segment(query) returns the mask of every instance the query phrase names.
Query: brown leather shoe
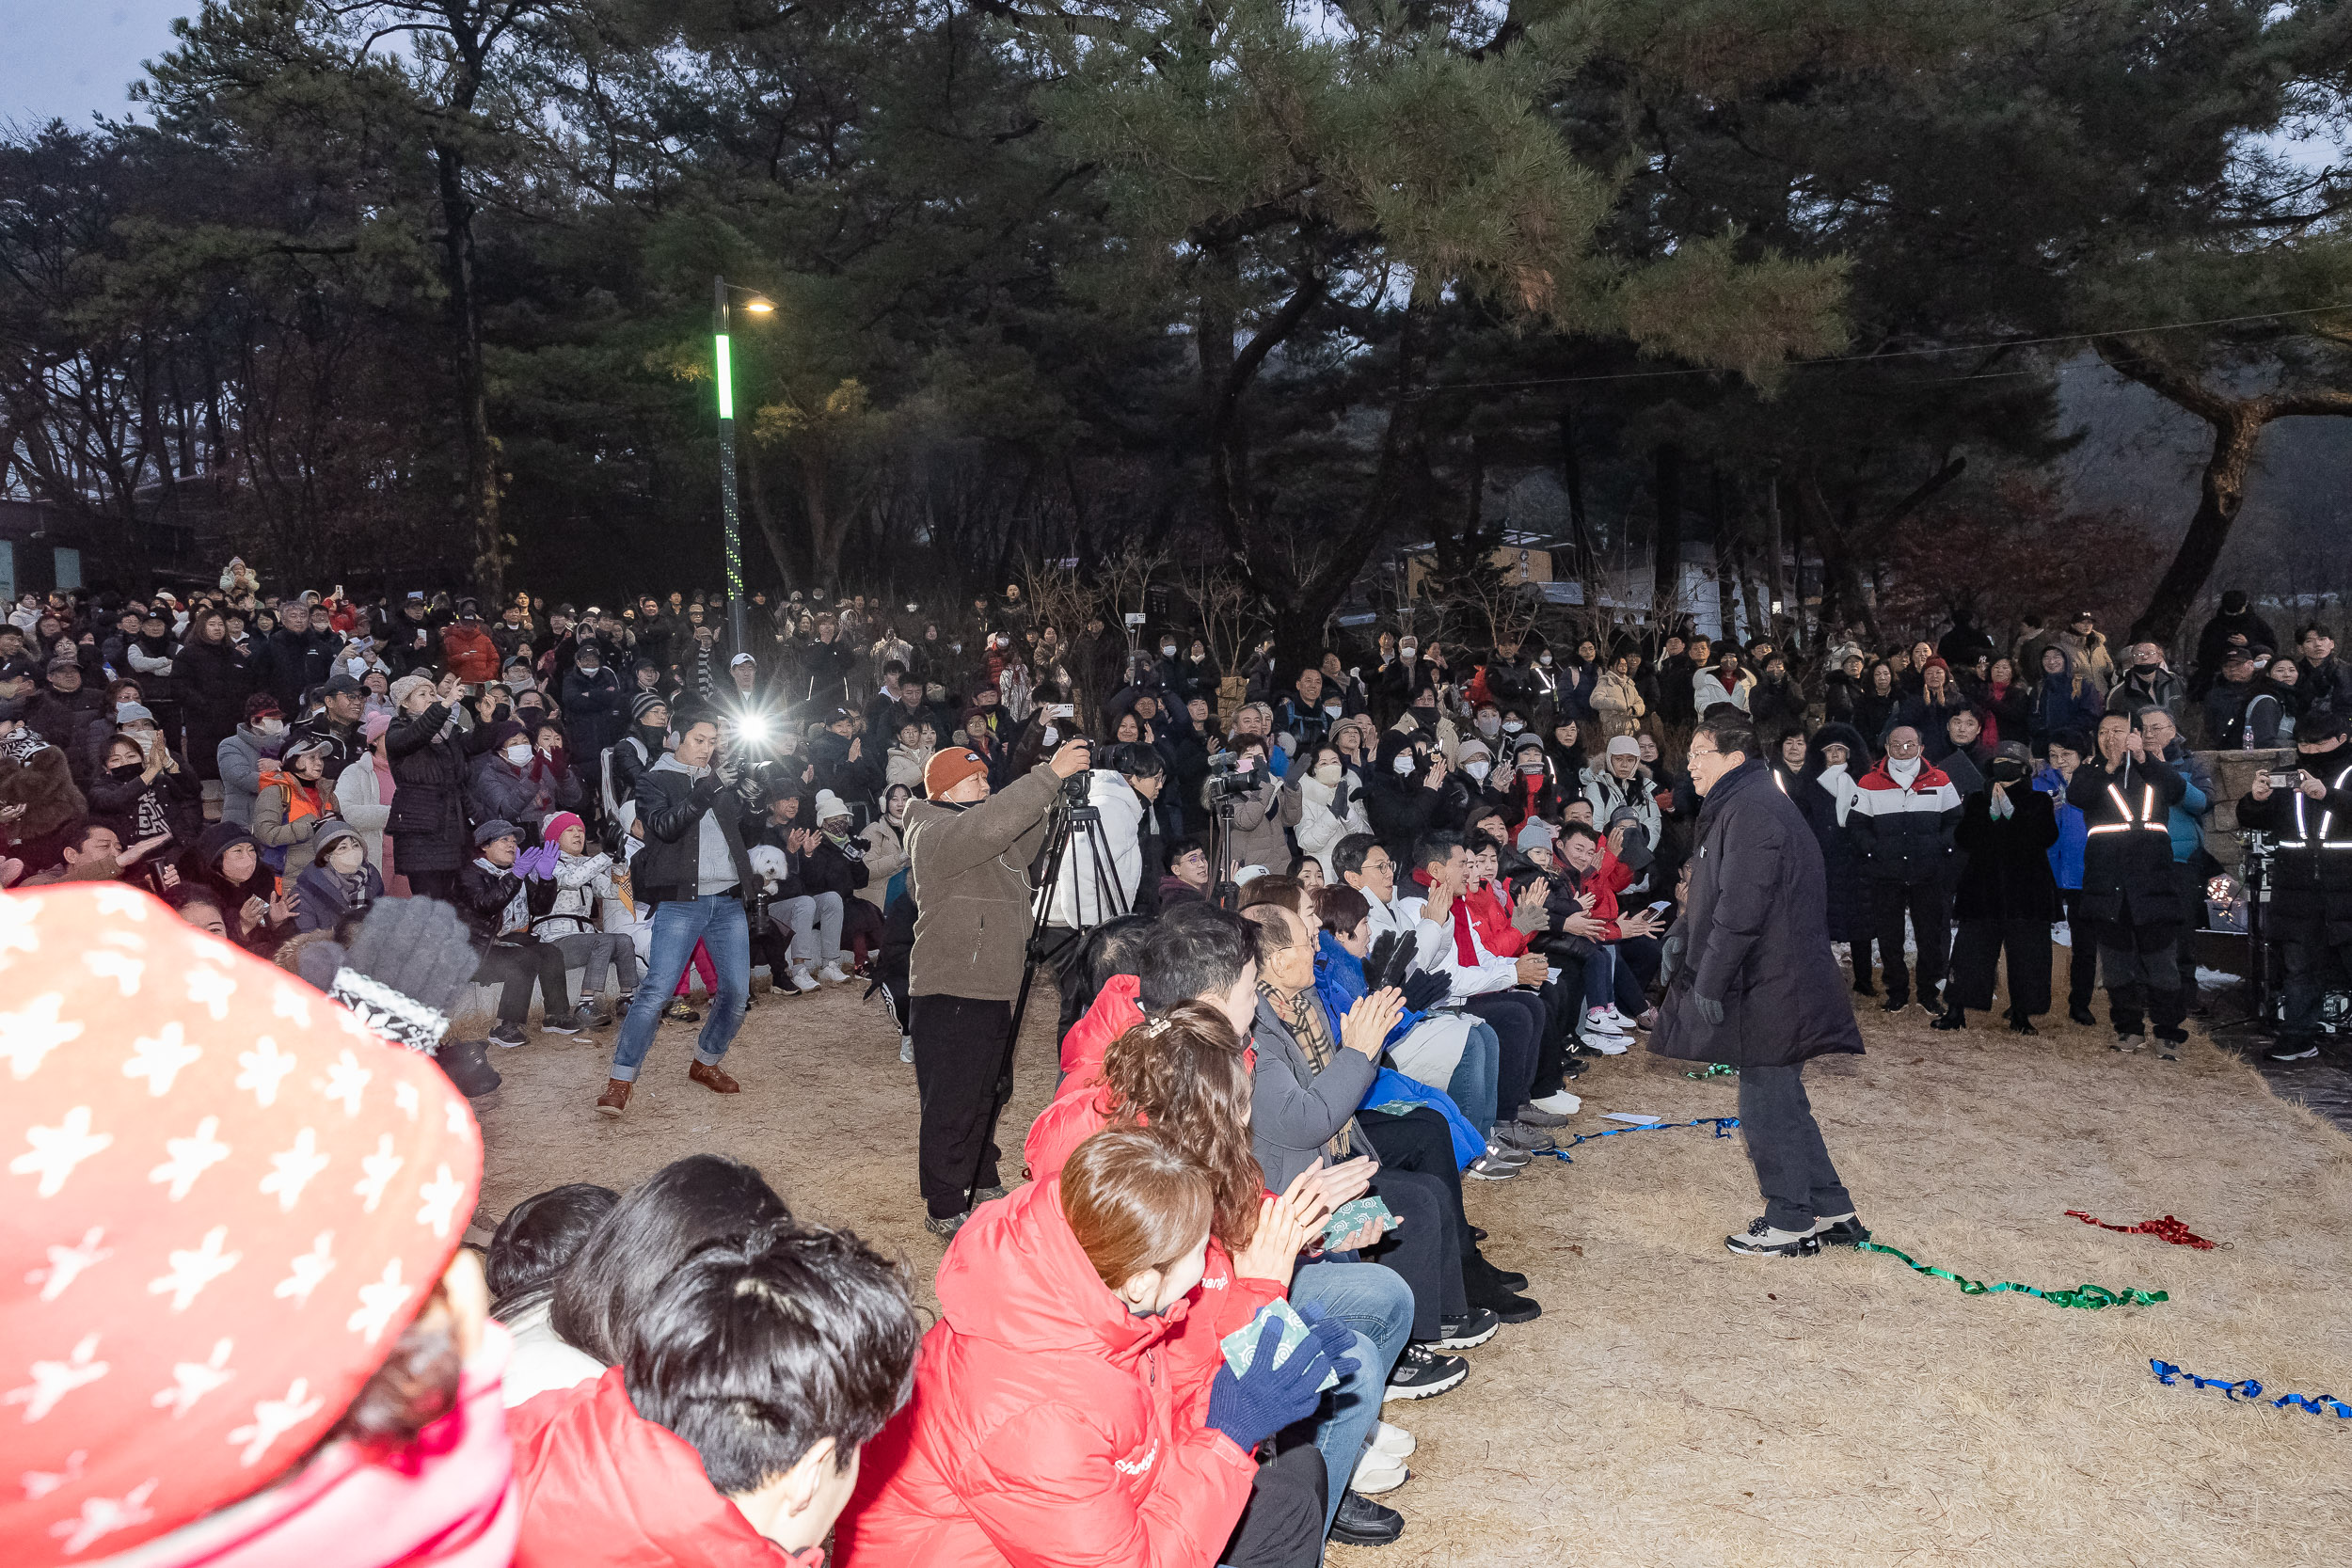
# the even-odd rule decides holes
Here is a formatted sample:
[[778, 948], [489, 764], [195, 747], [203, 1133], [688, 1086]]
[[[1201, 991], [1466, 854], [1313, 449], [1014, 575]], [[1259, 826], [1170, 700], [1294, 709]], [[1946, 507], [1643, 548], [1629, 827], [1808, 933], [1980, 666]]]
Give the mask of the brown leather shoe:
[[691, 1066], [689, 1075], [691, 1079], [719, 1094], [735, 1094], [740, 1092], [740, 1084], [716, 1066], [703, 1064], [698, 1061]]
[[606, 1088], [596, 1101], [596, 1111], [603, 1117], [616, 1118], [622, 1115], [628, 1101], [633, 1085], [631, 1081], [609, 1079]]

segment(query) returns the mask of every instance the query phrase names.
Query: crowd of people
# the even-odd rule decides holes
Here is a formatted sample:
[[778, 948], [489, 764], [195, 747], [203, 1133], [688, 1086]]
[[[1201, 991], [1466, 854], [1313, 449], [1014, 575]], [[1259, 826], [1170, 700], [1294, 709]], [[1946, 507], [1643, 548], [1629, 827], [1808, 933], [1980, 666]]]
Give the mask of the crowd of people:
[[[307, 1421], [302, 1474], [453, 1453], [477, 1385], [501, 1388], [501, 1504], [442, 1478], [473, 1524], [437, 1561], [817, 1561], [829, 1537], [838, 1562], [1315, 1564], [1327, 1544], [1396, 1541], [1414, 1440], [1382, 1412], [1464, 1386], [1474, 1350], [1543, 1310], [1465, 1201], [1471, 1183], [1524, 1180], [1582, 1105], [1574, 1082], [1631, 1047], [1732, 1069], [1764, 1212], [1724, 1239], [1735, 1256], [1787, 1259], [1868, 1239], [1804, 1092], [1804, 1061], [1861, 1047], [1853, 992], [1955, 1030], [1999, 1004], [2019, 1035], [2054, 1006], [2052, 924], [2069, 933], [2068, 1012], [2086, 1024], [2102, 984], [2115, 1049], [2172, 1057], [2186, 1037], [2216, 784], [2188, 743], [2297, 751], [2239, 800], [2239, 822], [2275, 835], [2290, 1059], [2314, 1050], [2321, 991], [2351, 945], [2352, 762], [2332, 640], [2312, 625], [2286, 657], [2240, 594], [2227, 597], [2185, 675], [2151, 642], [2114, 656], [2088, 614], [2002, 645], [1963, 616], [1938, 640], [1873, 655], [1847, 638], [1812, 656], [1655, 630], [1468, 650], [1406, 632], [1285, 661], [1270, 637], [1229, 673], [1186, 631], [1135, 636], [1092, 618], [1066, 641], [1012, 588], [946, 617], [849, 600], [646, 598], [618, 609], [272, 594], [234, 562], [215, 593], [23, 605], [0, 637], [0, 879], [40, 891], [0, 927], [95, 954], [160, 897], [225, 974], [299, 974], [432, 1059], [426, 1081], [455, 1129], [531, 1032], [615, 1031], [595, 1113], [620, 1119], [667, 1020], [697, 1026], [686, 1076], [711, 1093], [740, 1092], [726, 1061], [764, 964], [767, 1006], [863, 980], [893, 1014], [919, 1110], [917, 1185], [928, 1228], [947, 1243], [926, 1333], [901, 1276], [853, 1237], [800, 1225], [755, 1169], [704, 1155], [623, 1193], [565, 1185], [516, 1206], [487, 1250], [487, 1289], [440, 1234], [405, 1266], [435, 1286], [389, 1361], [345, 1354]], [[73, 1514], [45, 1503], [56, 1543], [135, 1529], [198, 1561], [246, 1493], [185, 1485], [169, 1518], [120, 1465]], [[1009, 1157], [997, 1143], [1031, 971], [1060, 1013], [1057, 1092]], [[36, 1151], [88, 1147], [89, 1111], [49, 1102], [54, 1007], [14, 1054]], [[454, 909], [445, 995], [357, 970], [440, 902]], [[97, 1354], [49, 1325], [27, 1399], [56, 1402]], [[497, 988], [496, 1023], [474, 1039], [443, 1032], [466, 982]], [[408, 1403], [389, 1443], [355, 1421], [388, 1377]], [[256, 1099], [207, 1058], [191, 1098]], [[436, 1194], [478, 1180], [479, 1148], [441, 1168]], [[182, 1346], [198, 1383], [236, 1350]], [[129, 1217], [76, 1212], [90, 1250]], [[104, 1072], [69, 1093], [131, 1101]]]

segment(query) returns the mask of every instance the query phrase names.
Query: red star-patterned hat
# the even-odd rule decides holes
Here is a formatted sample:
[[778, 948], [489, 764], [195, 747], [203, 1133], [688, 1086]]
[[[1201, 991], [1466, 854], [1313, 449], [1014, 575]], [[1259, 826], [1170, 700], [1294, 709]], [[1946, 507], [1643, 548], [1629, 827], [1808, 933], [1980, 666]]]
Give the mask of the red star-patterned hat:
[[0, 1559], [15, 1568], [93, 1560], [121, 1552], [259, 1491], [287, 1471], [334, 1427], [426, 1300], [461, 1240], [482, 1176], [482, 1140], [465, 1101], [428, 1057], [391, 1045], [302, 980], [181, 922], [167, 906], [127, 887], [100, 885], [0, 896]]

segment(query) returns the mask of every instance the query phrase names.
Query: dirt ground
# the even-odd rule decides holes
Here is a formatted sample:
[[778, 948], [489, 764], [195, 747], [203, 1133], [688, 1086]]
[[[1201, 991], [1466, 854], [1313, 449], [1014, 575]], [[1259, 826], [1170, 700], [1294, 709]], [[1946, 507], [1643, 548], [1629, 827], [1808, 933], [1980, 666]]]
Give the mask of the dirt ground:
[[[1867, 1056], [1824, 1061], [1807, 1074], [1833, 1154], [1879, 1240], [1975, 1279], [2166, 1290], [2168, 1304], [2088, 1312], [2012, 1295], [1972, 1297], [1885, 1257], [1847, 1252], [1785, 1263], [1733, 1259], [1721, 1242], [1759, 1210], [1740, 1145], [1693, 1129], [1611, 1137], [1468, 1195], [1498, 1263], [1526, 1272], [1545, 1315], [1470, 1353], [1471, 1380], [1444, 1398], [1386, 1410], [1420, 1438], [1410, 1483], [1384, 1498], [1406, 1514], [1406, 1534], [1387, 1549], [1331, 1551], [1341, 1568], [1592, 1562], [1698, 1568], [2096, 1560], [2129, 1564], [2339, 1562], [2352, 1510], [2352, 1421], [2154, 1382], [2151, 1356], [2213, 1378], [2258, 1379], [2268, 1392], [2352, 1397], [2352, 1331], [2342, 1291], [2352, 1267], [2352, 1142], [2200, 1037], [2176, 1064], [2110, 1052], [2106, 1034], [2046, 1020], [2037, 1039], [1985, 1028], [1938, 1035], [1916, 1008], [1892, 1021], [1864, 1002]], [[728, 1063], [745, 1092], [722, 1099], [687, 1081], [691, 1029], [666, 1024], [624, 1120], [594, 1115], [612, 1031], [495, 1053], [508, 1084], [480, 1106], [490, 1155], [476, 1240], [521, 1196], [570, 1180], [626, 1186], [684, 1153], [716, 1149], [757, 1164], [804, 1218], [850, 1227], [906, 1260], [925, 1292], [943, 1246], [922, 1230], [914, 1183], [914, 1085], [881, 1006], [838, 989], [806, 999], [760, 998]], [[1571, 1132], [1600, 1131], [1610, 1110], [1683, 1118], [1735, 1114], [1736, 1080], [1695, 1081], [1639, 1051], [1593, 1065]], [[1053, 1079], [1051, 995], [1034, 1006], [1003, 1143], [1014, 1150]], [[2224, 1246], [2209, 1252], [2087, 1227], [2068, 1209], [2124, 1224], [2171, 1213]]]

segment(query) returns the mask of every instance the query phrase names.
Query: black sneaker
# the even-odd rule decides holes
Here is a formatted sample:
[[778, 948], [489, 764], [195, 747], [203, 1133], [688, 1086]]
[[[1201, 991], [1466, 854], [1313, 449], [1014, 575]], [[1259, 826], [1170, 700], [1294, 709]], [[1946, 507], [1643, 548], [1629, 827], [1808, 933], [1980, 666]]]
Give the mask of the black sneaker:
[[2097, 1020], [2087, 1005], [2070, 1004], [2068, 1014], [2071, 1021], [2077, 1024], [2087, 1026], [2096, 1026]]
[[575, 1036], [581, 1032], [583, 1026], [575, 1013], [552, 1013], [545, 1016], [540, 1026], [541, 1032], [567, 1036]]
[[1516, 1324], [1531, 1322], [1541, 1315], [1542, 1309], [1539, 1303], [1508, 1288], [1491, 1273], [1484, 1282], [1476, 1283], [1466, 1280], [1473, 1307], [1491, 1310], [1502, 1323]]
[[1397, 1540], [1405, 1530], [1402, 1514], [1351, 1489], [1343, 1497], [1327, 1538], [1340, 1544], [1359, 1546], [1386, 1545]]
[[1820, 1251], [1820, 1243], [1811, 1232], [1792, 1233], [1772, 1227], [1766, 1219], [1759, 1217], [1742, 1233], [1726, 1237], [1725, 1243], [1728, 1250], [1739, 1256], [1768, 1258], [1788, 1258], [1813, 1256]]
[[2315, 1059], [2319, 1053], [2317, 1043], [2281, 1040], [2263, 1053], [2265, 1060], [2277, 1063], [2282, 1063]]
[[506, 1022], [500, 1022], [487, 1036], [488, 1043], [510, 1049], [521, 1047], [527, 1043], [527, 1037], [519, 1026]]
[[2039, 1032], [2028, 1017], [2023, 1016], [2011, 1016], [2008, 1026], [2010, 1033], [2021, 1036], [2038, 1036]]
[[1939, 1031], [1958, 1031], [1965, 1029], [1964, 1011], [1958, 1007], [1951, 1007], [1931, 1021], [1931, 1028]]
[[1583, 1076], [1588, 1069], [1588, 1064], [1574, 1054], [1570, 1054], [1563, 1065], [1564, 1077], [1571, 1080]]
[[1470, 1369], [1466, 1360], [1459, 1356], [1440, 1354], [1422, 1342], [1410, 1342], [1394, 1365], [1384, 1390], [1383, 1402], [1393, 1400], [1420, 1400], [1441, 1394], [1463, 1383]]
[[433, 1058], [462, 1094], [471, 1099], [488, 1094], [501, 1086], [503, 1078], [488, 1064], [485, 1043], [481, 1040], [451, 1040], [441, 1044]]
[[1910, 999], [1906, 996], [1899, 997], [1890, 994], [1882, 1004], [1882, 1010], [1891, 1014], [1902, 1011], [1910, 1006]]
[[700, 1022], [701, 1014], [691, 1006], [685, 998], [680, 997], [673, 1000], [663, 1010], [662, 1017], [667, 1020], [690, 1023]]
[[1811, 1239], [1822, 1245], [1854, 1245], [1870, 1239], [1870, 1232], [1860, 1225], [1857, 1216], [1851, 1214], [1835, 1221], [1817, 1221]]
[[1433, 1349], [1449, 1351], [1471, 1348], [1484, 1344], [1499, 1332], [1502, 1321], [1496, 1313], [1484, 1307], [1472, 1307], [1463, 1318], [1441, 1320], [1439, 1338], [1429, 1342]]
[[1493, 1270], [1493, 1276], [1497, 1283], [1506, 1289], [1516, 1291], [1524, 1291], [1529, 1282], [1527, 1276], [1518, 1272], [1498, 1269]]

